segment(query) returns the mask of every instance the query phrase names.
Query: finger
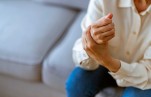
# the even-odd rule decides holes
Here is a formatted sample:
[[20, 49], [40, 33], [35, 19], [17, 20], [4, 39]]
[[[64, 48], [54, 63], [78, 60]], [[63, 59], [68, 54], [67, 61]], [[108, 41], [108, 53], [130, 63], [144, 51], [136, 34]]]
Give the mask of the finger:
[[86, 50], [87, 46], [87, 44], [84, 36], [82, 39], [82, 45], [84, 50]]
[[104, 17], [100, 19], [92, 24], [92, 27], [95, 28], [104, 26], [109, 24], [112, 23], [112, 19], [109, 19]]
[[87, 28], [89, 29], [85, 30], [87, 31], [83, 33], [82, 36], [82, 42], [83, 48], [87, 53], [89, 57], [89, 54], [91, 54], [91, 51], [89, 47], [88, 48], [88, 43], [86, 37], [86, 33], [90, 31], [90, 27]]
[[[96, 26], [102, 26], [106, 25], [110, 23], [112, 23], [113, 14], [111, 13], [108, 14], [102, 18], [97, 21], [99, 22], [96, 22]], [[101, 22], [102, 22], [102, 23], [101, 24]]]
[[104, 41], [107, 37], [115, 34], [115, 30], [113, 30], [115, 29], [111, 30], [107, 32], [105, 32], [95, 37], [97, 38], [94, 39], [98, 40], [100, 40]]
[[97, 42], [98, 44], [102, 44], [106, 43], [114, 37], [116, 35], [112, 35], [110, 36], [109, 36], [105, 38], [102, 40], [98, 40]]
[[87, 32], [90, 32], [91, 30], [91, 26], [92, 25], [88, 26], [84, 33], [81, 35], [86, 38], [84, 39], [86, 39], [87, 34], [86, 36]]
[[85, 50], [87, 44], [86, 39], [86, 35], [87, 29], [84, 33], [83, 31], [82, 38], [82, 45]]
[[86, 51], [87, 47], [87, 40], [86, 38], [87, 34], [86, 36], [87, 32], [90, 32], [91, 28], [91, 26], [88, 26], [88, 27], [84, 33], [82, 35], [82, 41], [83, 47]]
[[106, 37], [104, 40], [104, 42], [107, 42], [116, 36], [114, 35], [113, 35]]
[[110, 23], [112, 24], [108, 24], [108, 25], [97, 28], [92, 28], [92, 34], [94, 35], [98, 35], [98, 34], [106, 32], [111, 30], [114, 29], [114, 23]]
[[84, 33], [83, 32], [82, 37], [81, 41], [82, 39], [82, 44], [83, 48], [85, 48], [85, 44], [84, 37]]
[[91, 31], [89, 30], [91, 30], [91, 26], [90, 26], [87, 31], [86, 34], [86, 38], [85, 36], [87, 44], [91, 44], [95, 43], [95, 42], [92, 37], [91, 35]]
[[97, 44], [103, 44], [106, 43], [102, 40], [99, 40], [98, 39]]
[[111, 13], [109, 13], [109, 14], [103, 17], [97, 21], [92, 25], [95, 27], [100, 27], [106, 25], [110, 23], [112, 23], [113, 14]]
[[96, 39], [98, 44], [102, 44], [107, 42], [114, 37], [115, 37], [115, 36], [114, 32], [113, 34], [103, 37]]
[[112, 29], [112, 30], [102, 33], [102, 36], [105, 37], [111, 36], [111, 35], [115, 34], [115, 29]]
[[113, 14], [111, 13], [110, 13], [106, 15], [105, 18], [112, 19], [113, 18]]

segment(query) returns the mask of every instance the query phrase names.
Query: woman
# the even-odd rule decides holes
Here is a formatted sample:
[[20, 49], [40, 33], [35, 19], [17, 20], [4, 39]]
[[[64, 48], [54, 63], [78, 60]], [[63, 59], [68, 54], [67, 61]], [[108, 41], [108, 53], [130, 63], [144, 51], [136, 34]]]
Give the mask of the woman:
[[[115, 86], [127, 87], [123, 93], [123, 97], [151, 97], [151, 38], [151, 0], [91, 0], [89, 6], [88, 11], [82, 22], [82, 26], [83, 34], [81, 38], [75, 45], [74, 59], [79, 63], [80, 63], [80, 67], [76, 67], [71, 74], [68, 79], [66, 84], [66, 88], [68, 97], [95, 97], [96, 94], [103, 89], [110, 86]], [[82, 44], [84, 50], [80, 49], [80, 44]]]

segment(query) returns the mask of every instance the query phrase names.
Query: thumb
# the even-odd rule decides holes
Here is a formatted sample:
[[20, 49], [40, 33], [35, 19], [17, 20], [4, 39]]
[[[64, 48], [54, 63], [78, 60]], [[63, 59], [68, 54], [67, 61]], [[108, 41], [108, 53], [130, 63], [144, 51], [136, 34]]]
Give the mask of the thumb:
[[111, 13], [110, 13], [106, 15], [105, 18], [112, 19], [113, 18], [113, 14]]

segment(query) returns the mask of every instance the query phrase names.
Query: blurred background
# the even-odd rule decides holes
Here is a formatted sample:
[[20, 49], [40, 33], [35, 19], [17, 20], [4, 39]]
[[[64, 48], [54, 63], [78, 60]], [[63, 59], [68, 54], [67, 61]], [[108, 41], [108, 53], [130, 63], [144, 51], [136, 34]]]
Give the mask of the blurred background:
[[[88, 7], [89, 0], [0, 0], [0, 97], [66, 97], [65, 88], [65, 81], [69, 75], [69, 74], [74, 67], [74, 64], [72, 60], [72, 48], [75, 42], [81, 35], [81, 29], [80, 24], [82, 19], [86, 13], [87, 5]], [[110, 88], [105, 90], [96, 97], [111, 97], [111, 95], [114, 97], [118, 97], [117, 94], [119, 90], [117, 89]]]

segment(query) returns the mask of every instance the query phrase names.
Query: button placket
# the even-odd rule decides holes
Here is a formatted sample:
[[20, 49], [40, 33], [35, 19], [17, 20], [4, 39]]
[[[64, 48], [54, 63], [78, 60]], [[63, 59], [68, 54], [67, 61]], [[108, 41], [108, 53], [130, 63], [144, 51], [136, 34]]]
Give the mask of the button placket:
[[133, 32], [134, 35], [137, 35], [137, 32]]
[[128, 38], [128, 40], [126, 45], [125, 54], [127, 59], [129, 59], [134, 47], [136, 43], [136, 41], [138, 37], [139, 31], [140, 33], [141, 22], [141, 18], [137, 12], [135, 10], [134, 12], [132, 25], [132, 29]]
[[128, 57], [130, 55], [130, 51], [127, 51], [126, 54]]

